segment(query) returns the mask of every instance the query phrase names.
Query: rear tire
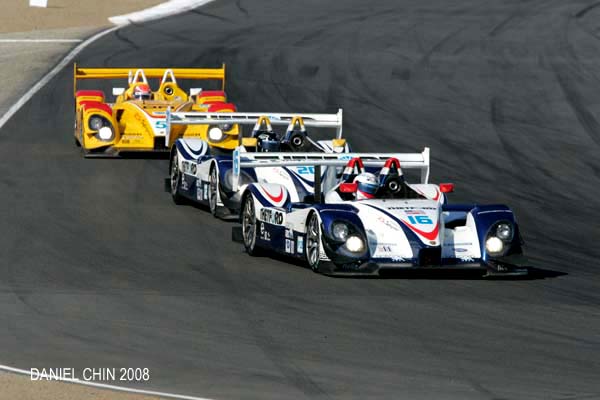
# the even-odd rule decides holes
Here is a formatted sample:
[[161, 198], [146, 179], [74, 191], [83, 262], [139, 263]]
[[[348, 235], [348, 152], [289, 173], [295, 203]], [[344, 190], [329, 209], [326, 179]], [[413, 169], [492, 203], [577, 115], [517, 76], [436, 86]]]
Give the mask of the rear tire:
[[312, 212], [307, 220], [306, 227], [305, 255], [308, 266], [315, 272], [319, 272], [320, 257], [321, 249], [321, 230], [318, 215], [314, 212]]
[[179, 187], [182, 176], [181, 172], [178, 165], [178, 154], [175, 150], [171, 159], [170, 178], [170, 190], [172, 198], [175, 204], [179, 205], [185, 203], [185, 198], [179, 194]]
[[251, 194], [247, 194], [244, 198], [242, 204], [241, 219], [243, 240], [244, 246], [248, 254], [252, 256], [258, 255], [259, 252], [257, 247], [256, 247], [257, 231], [258, 224], [257, 223], [254, 202], [253, 196]]

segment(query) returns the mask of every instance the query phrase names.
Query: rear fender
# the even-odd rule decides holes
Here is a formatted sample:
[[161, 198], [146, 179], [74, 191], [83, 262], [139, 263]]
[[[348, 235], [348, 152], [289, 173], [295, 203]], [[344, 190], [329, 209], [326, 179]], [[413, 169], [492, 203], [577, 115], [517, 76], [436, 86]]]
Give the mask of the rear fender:
[[199, 104], [224, 103], [228, 102], [227, 101], [227, 97], [225, 92], [220, 90], [204, 90], [196, 96], [196, 103]]
[[[335, 152], [340, 152], [336, 149], [334, 150], [333, 140], [318, 140], [317, 143], [328, 152], [332, 153]], [[341, 153], [349, 153], [351, 152], [351, 148], [350, 143], [346, 142]]]
[[410, 184], [409, 186], [420, 194], [431, 200], [436, 201], [442, 204], [446, 203], [446, 199], [444, 193], [441, 192], [438, 185], [434, 184]]

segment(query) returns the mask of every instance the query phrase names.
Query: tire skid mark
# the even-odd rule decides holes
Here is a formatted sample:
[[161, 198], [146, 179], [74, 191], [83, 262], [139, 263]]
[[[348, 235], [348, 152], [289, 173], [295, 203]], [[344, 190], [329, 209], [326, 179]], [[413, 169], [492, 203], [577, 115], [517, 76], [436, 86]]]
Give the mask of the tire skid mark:
[[[493, 97], [490, 102], [490, 120], [496, 133], [496, 136], [505, 150], [505, 154], [510, 158], [514, 167], [513, 170], [527, 170], [528, 166], [522, 164], [521, 160], [524, 159], [520, 154], [519, 148], [517, 146], [513, 146], [505, 137], [506, 132], [503, 131], [505, 122], [504, 112], [501, 99], [497, 97]], [[521, 174], [517, 173], [513, 176], [524, 185], [534, 184], [534, 178], [527, 174]]]
[[221, 268], [215, 271], [210, 278], [226, 289], [228, 302], [233, 310], [235, 310], [240, 319], [248, 328], [248, 333], [253, 339], [255, 344], [264, 355], [276, 368], [291, 385], [302, 393], [308, 398], [329, 398], [328, 394], [311, 377], [309, 373], [295, 363], [286, 353], [288, 353], [283, 346], [279, 345], [277, 338], [266, 329], [252, 308], [253, 300], [253, 295], [242, 287], [227, 269], [226, 265], [222, 264]]
[[567, 103], [571, 108], [580, 124], [591, 140], [598, 146], [600, 146], [600, 124], [596, 119], [592, 113], [587, 110], [586, 106], [587, 102], [583, 99], [577, 90], [575, 85], [569, 75], [555, 67], [555, 77], [567, 101]]
[[249, 14], [248, 10], [244, 7], [242, 5], [242, 0], [237, 0], [235, 4], [236, 4], [237, 9], [240, 10], [247, 18], [249, 15]]
[[600, 2], [596, 2], [582, 9], [576, 13], [575, 12], [575, 17], [577, 18], [581, 18], [591, 11], [600, 6]]

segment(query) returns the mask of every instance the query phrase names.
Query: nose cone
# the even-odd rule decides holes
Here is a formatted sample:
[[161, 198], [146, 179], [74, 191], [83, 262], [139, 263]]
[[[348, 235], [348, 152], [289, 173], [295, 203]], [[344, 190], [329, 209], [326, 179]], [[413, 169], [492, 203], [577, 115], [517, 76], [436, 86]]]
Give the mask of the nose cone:
[[390, 207], [390, 211], [427, 246], [440, 246], [439, 206], [436, 202], [430, 201], [425, 201], [408, 205]]

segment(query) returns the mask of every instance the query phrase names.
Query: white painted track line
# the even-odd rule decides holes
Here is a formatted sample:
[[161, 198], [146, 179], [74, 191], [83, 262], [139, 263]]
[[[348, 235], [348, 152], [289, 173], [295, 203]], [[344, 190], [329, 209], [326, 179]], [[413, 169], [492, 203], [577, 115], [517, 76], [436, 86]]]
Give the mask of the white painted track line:
[[78, 39], [0, 39], [0, 43], [76, 43], [81, 42], [84, 40]]
[[123, 25], [131, 23], [139, 23], [158, 19], [188, 11], [211, 2], [215, 0], [170, 0], [169, 2], [162, 3], [150, 8], [133, 13], [110, 17], [109, 21], [116, 25]]
[[24, 104], [25, 104], [41, 89], [75, 58], [83, 49], [96, 40], [120, 28], [118, 27], [113, 27], [100, 32], [87, 39], [76, 47], [61, 60], [57, 65], [26, 92], [19, 100], [14, 103], [0, 119], [0, 129], [2, 129], [6, 122], [16, 114]]
[[[185, 12], [208, 3], [214, 0], [172, 0], [152, 8], [135, 13], [109, 18], [116, 26], [109, 28], [94, 35], [81, 43], [67, 54], [60, 62], [25, 93], [19, 100], [14, 103], [0, 119], [0, 129], [40, 90], [69, 64], [73, 61], [76, 56], [90, 44], [104, 36], [133, 22], [137, 23], [152, 20]], [[117, 391], [161, 397], [165, 398], [185, 400], [212, 400], [207, 398], [182, 395], [171, 393], [138, 389], [66, 378], [58, 381]], [[2, 39], [0, 43], [38, 42], [81, 42], [81, 40], [73, 39]], [[12, 367], [0, 364], [0, 371], [4, 371], [31, 376], [30, 371]], [[117, 22], [113, 21], [115, 17]]]
[[172, 0], [147, 9], [134, 13], [108, 18], [109, 20], [117, 26], [102, 31], [84, 41], [75, 48], [57, 65], [47, 74], [24, 94], [16, 103], [12, 105], [0, 119], [0, 128], [1, 130], [8, 120], [42, 88], [76, 57], [84, 48], [98, 39], [118, 29], [131, 23], [139, 23], [178, 14], [190, 10], [208, 3], [215, 0]]
[[[117, 391], [154, 396], [165, 398], [184, 400], [210, 400], [212, 399], [198, 397], [181, 395], [172, 393], [137, 389], [118, 386], [108, 384], [104, 384], [75, 379], [64, 378], [66, 379], [56, 379], [57, 382], [61, 382], [78, 384], [103, 389], [107, 389]], [[0, 365], [0, 370], [2, 370], [23, 375], [32, 376], [30, 371], [3, 365]]]

